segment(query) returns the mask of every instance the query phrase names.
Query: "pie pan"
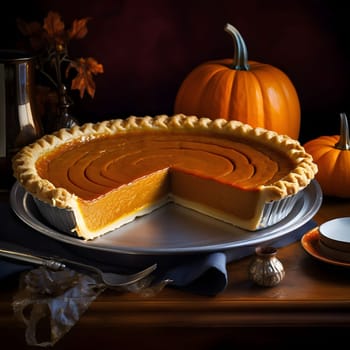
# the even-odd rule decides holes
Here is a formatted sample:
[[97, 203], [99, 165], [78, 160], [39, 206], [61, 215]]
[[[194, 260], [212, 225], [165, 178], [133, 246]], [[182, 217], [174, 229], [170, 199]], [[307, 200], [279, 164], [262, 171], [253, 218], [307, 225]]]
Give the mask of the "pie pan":
[[[72, 236], [78, 237], [74, 229], [77, 224], [73, 211], [69, 209], [65, 209], [51, 206], [51, 205], [40, 200], [35, 197], [32, 197], [40, 213], [50, 224], [60, 231]], [[273, 201], [265, 204], [263, 210], [258, 226], [257, 231], [271, 227], [285, 218], [289, 215], [300, 197], [302, 196], [303, 192], [301, 191], [293, 195], [291, 195], [279, 200]], [[153, 209], [138, 213], [138, 217], [141, 217], [159, 208], [155, 208]], [[169, 203], [166, 200], [164, 204]]]

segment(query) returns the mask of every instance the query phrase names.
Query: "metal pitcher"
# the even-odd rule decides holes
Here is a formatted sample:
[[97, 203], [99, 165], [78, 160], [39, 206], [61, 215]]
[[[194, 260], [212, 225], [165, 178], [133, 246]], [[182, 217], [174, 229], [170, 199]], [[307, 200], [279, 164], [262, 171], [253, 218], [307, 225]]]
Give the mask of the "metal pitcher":
[[42, 136], [42, 130], [41, 123], [36, 113], [35, 108], [34, 92], [35, 86], [35, 57], [28, 53], [23, 51], [13, 50], [0, 50], [0, 167], [1, 171], [0, 184], [0, 189], [3, 190], [9, 189], [14, 181], [12, 174], [11, 159], [16, 152], [21, 148]]

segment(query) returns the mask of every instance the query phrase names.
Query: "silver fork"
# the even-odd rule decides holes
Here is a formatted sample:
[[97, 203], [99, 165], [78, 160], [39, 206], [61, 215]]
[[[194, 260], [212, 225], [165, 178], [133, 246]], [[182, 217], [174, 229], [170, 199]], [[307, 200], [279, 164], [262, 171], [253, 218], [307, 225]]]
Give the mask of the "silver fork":
[[157, 264], [153, 264], [145, 269], [132, 274], [121, 274], [109, 272], [105, 272], [94, 266], [71, 260], [63, 258], [49, 258], [37, 256], [31, 254], [15, 251], [14, 250], [0, 249], [0, 255], [9, 258], [26, 262], [37, 265], [46, 267], [54, 271], [59, 271], [65, 269], [67, 265], [80, 270], [84, 270], [92, 272], [107, 286], [112, 288], [115, 287], [127, 286], [139, 281], [148, 276], [157, 268]]

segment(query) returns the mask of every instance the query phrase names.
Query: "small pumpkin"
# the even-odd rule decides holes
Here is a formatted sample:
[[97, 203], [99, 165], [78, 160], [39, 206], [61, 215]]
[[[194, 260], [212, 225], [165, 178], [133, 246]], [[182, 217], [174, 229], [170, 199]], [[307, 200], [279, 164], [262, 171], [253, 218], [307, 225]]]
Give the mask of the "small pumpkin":
[[350, 146], [349, 129], [347, 117], [345, 113], [340, 113], [340, 135], [326, 136], [321, 136], [315, 139], [309, 141], [304, 144], [305, 149], [313, 158], [318, 167], [318, 172], [316, 175], [316, 179], [319, 183], [325, 195], [343, 198], [350, 198]]
[[294, 139], [298, 139], [300, 130], [300, 102], [295, 87], [285, 73], [271, 65], [248, 60], [247, 48], [243, 39], [237, 29], [230, 24], [226, 24], [225, 31], [232, 36], [235, 50], [233, 59], [221, 59], [206, 62], [196, 67], [189, 73], [180, 86], [175, 99], [174, 110], [175, 114], [180, 113], [202, 117], [217, 118], [223, 118], [227, 120], [238, 120], [254, 127], [261, 127], [275, 131], [281, 134], [286, 134]]

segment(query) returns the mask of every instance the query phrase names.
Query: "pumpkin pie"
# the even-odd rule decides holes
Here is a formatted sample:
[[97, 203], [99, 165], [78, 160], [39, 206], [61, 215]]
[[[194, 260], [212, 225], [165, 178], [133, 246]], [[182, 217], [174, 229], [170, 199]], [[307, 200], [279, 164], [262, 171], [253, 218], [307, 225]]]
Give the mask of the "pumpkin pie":
[[[93, 239], [132, 221], [137, 217], [147, 214], [170, 201], [247, 230], [254, 231], [274, 224], [288, 215], [302, 190], [311, 182], [317, 172], [317, 167], [310, 156], [296, 139], [261, 128], [254, 128], [238, 121], [203, 118], [179, 114], [173, 116], [161, 115], [109, 120], [97, 123], [90, 123], [61, 130], [43, 137], [19, 151], [14, 157], [12, 163], [15, 178], [33, 197], [46, 218], [56, 226], [63, 222], [61, 230], [86, 240]], [[51, 220], [60, 216], [65, 219]], [[68, 229], [67, 216], [71, 223]]]

